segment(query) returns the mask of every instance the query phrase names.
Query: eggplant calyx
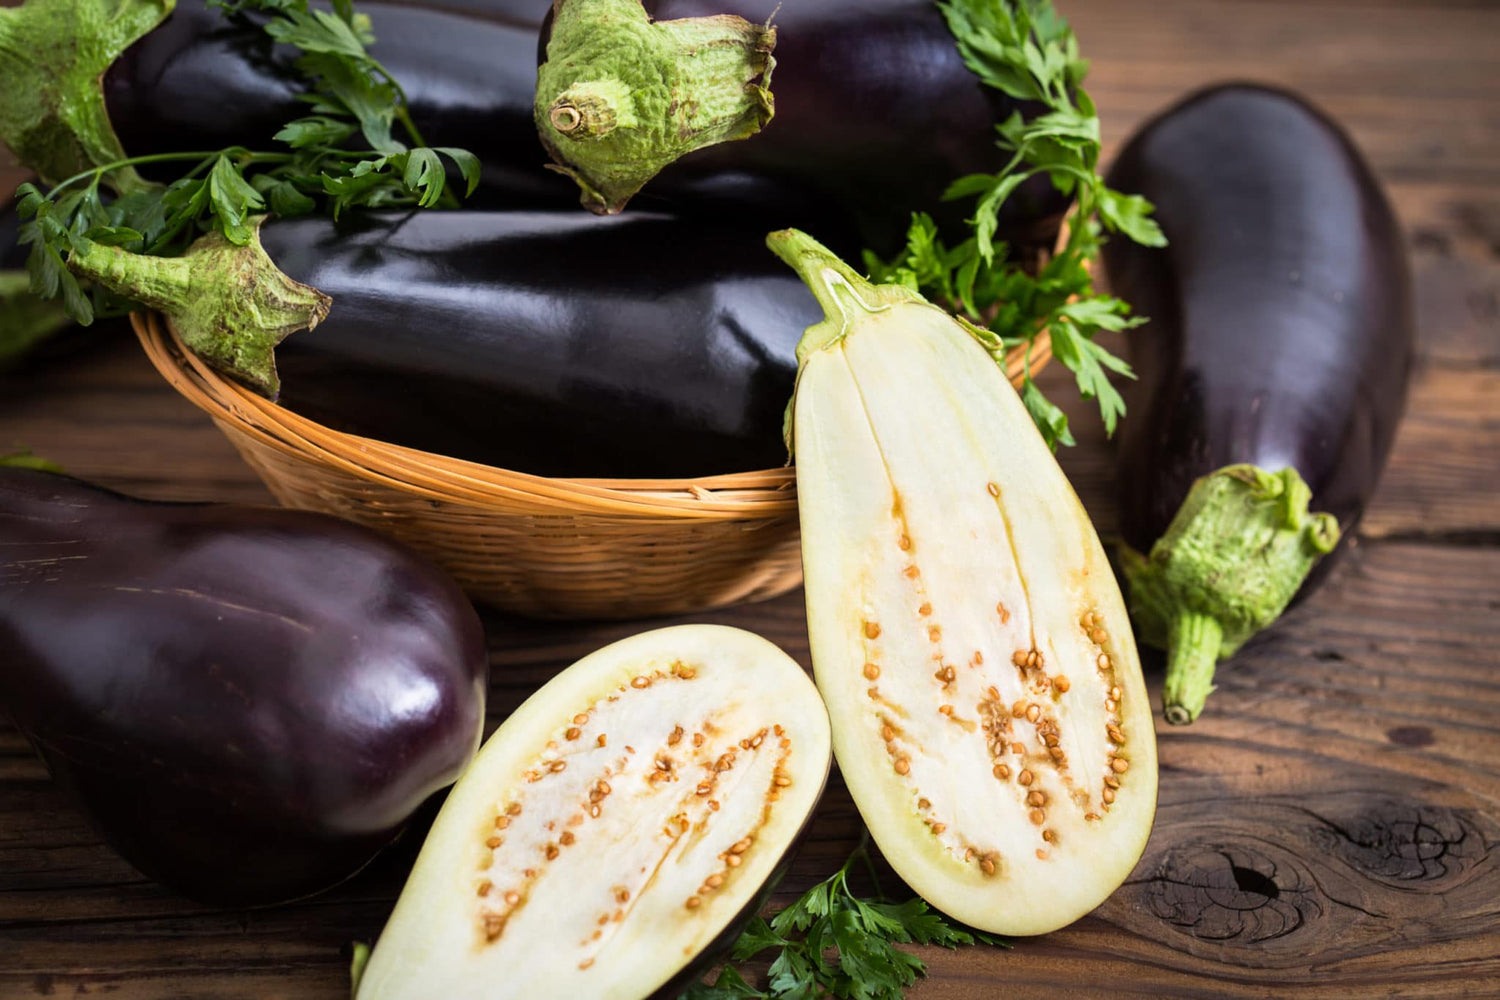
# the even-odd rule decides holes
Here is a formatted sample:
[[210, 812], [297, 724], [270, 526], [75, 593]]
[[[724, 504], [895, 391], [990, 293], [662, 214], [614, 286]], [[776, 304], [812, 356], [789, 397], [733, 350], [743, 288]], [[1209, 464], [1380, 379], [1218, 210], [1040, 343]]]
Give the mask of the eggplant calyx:
[[617, 79], [579, 82], [570, 87], [555, 100], [549, 109], [548, 118], [553, 127], [559, 134], [572, 141], [583, 141], [600, 138], [618, 128], [635, 128], [638, 124], [628, 86]]
[[1145, 556], [1123, 545], [1119, 551], [1120, 566], [1128, 584], [1131, 614], [1140, 641], [1168, 650], [1163, 713], [1170, 724], [1186, 724], [1196, 719], [1212, 689], [1216, 661], [1232, 656], [1249, 638], [1274, 622], [1282, 613], [1315, 563], [1337, 545], [1341, 531], [1332, 515], [1308, 512], [1311, 490], [1294, 468], [1271, 473], [1252, 465], [1232, 465], [1197, 479], [1166, 532]]
[[[0, 95], [0, 140], [49, 184], [126, 157], [108, 116], [102, 84], [103, 74], [128, 47], [157, 27], [174, 10], [175, 0], [32, 0], [21, 7], [0, 9]], [[110, 171], [108, 182], [121, 194], [154, 188], [129, 166]]]
[[327, 316], [333, 299], [317, 289], [293, 280], [278, 268], [262, 247], [258, 233], [264, 216], [250, 220], [252, 235], [248, 245], [238, 247], [216, 231], [197, 239], [180, 258], [150, 257], [91, 242], [83, 252], [74, 250], [67, 261], [72, 272], [166, 315], [171, 328], [184, 344], [217, 371], [240, 381], [273, 400], [280, 393], [273, 349], [290, 334], [314, 327]]
[[[823, 321], [807, 327], [795, 350], [798, 363], [798, 383], [808, 359], [819, 352], [837, 347], [852, 331], [859, 320], [884, 312], [899, 303], [926, 304], [920, 295], [903, 286], [894, 284], [874, 285], [812, 237], [796, 229], [788, 229], [768, 234], [767, 247], [792, 268], [808, 287], [825, 314]], [[794, 439], [793, 421], [796, 387], [783, 417], [783, 439], [791, 457]]]
[[885, 311], [899, 303], [927, 304], [919, 295], [904, 286], [894, 284], [874, 285], [812, 237], [798, 230], [786, 229], [767, 236], [767, 247], [792, 268], [806, 284], [825, 313], [824, 320], [807, 328], [797, 346], [796, 354], [800, 367], [815, 353], [835, 347], [850, 333], [861, 319]]
[[770, 88], [776, 29], [729, 15], [652, 22], [638, 0], [557, 0], [545, 61], [539, 68], [534, 113], [538, 134], [558, 170], [579, 183], [582, 205], [597, 214], [615, 214], [659, 171], [691, 150], [756, 134], [775, 114]]
[[42, 340], [71, 324], [60, 302], [45, 300], [31, 292], [29, 275], [22, 271], [0, 271], [0, 371]]

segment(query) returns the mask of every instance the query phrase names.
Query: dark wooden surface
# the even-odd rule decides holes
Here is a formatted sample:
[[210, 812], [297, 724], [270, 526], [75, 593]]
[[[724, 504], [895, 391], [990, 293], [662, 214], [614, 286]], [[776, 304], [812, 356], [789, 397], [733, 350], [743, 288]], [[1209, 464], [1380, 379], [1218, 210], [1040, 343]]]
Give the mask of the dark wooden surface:
[[[1198, 83], [1233, 77], [1274, 81], [1306, 91], [1347, 124], [1388, 186], [1408, 233], [1418, 286], [1422, 359], [1394, 459], [1353, 551], [1323, 589], [1226, 668], [1208, 714], [1191, 729], [1160, 729], [1161, 797], [1155, 833], [1131, 880], [1094, 914], [1056, 933], [1002, 950], [924, 951], [933, 975], [910, 992], [916, 998], [1107, 996], [1500, 997], [1500, 92], [1500, 8], [1483, 2], [1061, 0], [1095, 66], [1091, 83], [1112, 146], [1146, 115]], [[305, 903], [257, 912], [220, 912], [183, 901], [141, 878], [100, 843], [13, 730], [0, 728], [0, 997], [111, 995], [124, 998], [332, 998], [344, 995], [346, 943], [379, 932], [412, 851], [397, 850], [347, 886]], [[98, 343], [0, 381], [0, 447], [24, 442], [88, 478], [149, 497], [266, 501], [267, 494], [206, 419], [166, 389], [127, 337], [100, 335]], [[563, 664], [642, 625], [540, 626], [491, 616], [494, 722]], [[857, 837], [858, 816], [835, 781], [780, 901], [833, 871]], [[1103, 437], [1075, 404], [1081, 444], [1062, 459], [1103, 532], [1113, 525], [1112, 470]], [[800, 593], [704, 618], [756, 629], [808, 660]], [[1050, 370], [1047, 387], [1065, 395], [1065, 378]]]

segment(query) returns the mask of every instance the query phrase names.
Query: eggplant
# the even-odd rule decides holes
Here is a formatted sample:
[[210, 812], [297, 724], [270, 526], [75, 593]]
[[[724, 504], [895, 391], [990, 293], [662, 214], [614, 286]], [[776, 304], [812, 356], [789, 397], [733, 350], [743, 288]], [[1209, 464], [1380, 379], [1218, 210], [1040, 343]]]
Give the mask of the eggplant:
[[[190, 0], [166, 16], [172, 2], [125, 0], [120, 24], [136, 23], [136, 39], [121, 41], [114, 53], [79, 55], [72, 35], [89, 29], [84, 14], [94, 0], [30, 0], [26, 8], [0, 12], [0, 52], [7, 40], [45, 32], [45, 44], [60, 50], [35, 66], [15, 65], [10, 81], [0, 66], [0, 86], [50, 86], [96, 112], [84, 119], [75, 112], [0, 108], [0, 137], [29, 165], [51, 181], [121, 157], [244, 146], [265, 149], [284, 148], [272, 138], [286, 122], [309, 114], [293, 49], [275, 46], [257, 23]], [[415, 5], [361, 1], [359, 11], [369, 16], [378, 41], [371, 51], [404, 87], [414, 121], [432, 145], [468, 147], [485, 165], [484, 189], [475, 203], [484, 207], [571, 205], [577, 198], [568, 182], [544, 169], [546, 154], [538, 143], [532, 119], [538, 25], [529, 3], [497, 1], [484, 20]], [[182, 175], [181, 162], [142, 168], [148, 179], [170, 180]], [[127, 187], [140, 182], [131, 174], [122, 175]], [[41, 19], [45, 16], [62, 19], [59, 27]], [[120, 37], [124, 29], [112, 28], [110, 38]]]
[[134, 500], [66, 477], [27, 469], [0, 468], [0, 705], [117, 851], [139, 870], [189, 898], [212, 904], [261, 905], [306, 896], [349, 878], [390, 842], [421, 803], [457, 778], [480, 744], [487, 675], [487, 650], [478, 617], [454, 582], [414, 553], [364, 528], [322, 514], [213, 504], [165, 504]]
[[[314, 304], [278, 329], [317, 324], [288, 337], [276, 350], [281, 402], [290, 409], [341, 430], [438, 453], [542, 475], [577, 477], [684, 477], [776, 467], [786, 462], [780, 427], [795, 378], [797, 332], [819, 314], [811, 295], [764, 250], [762, 236], [644, 213], [605, 219], [573, 211], [564, 213], [426, 212], [353, 216], [343, 225], [314, 218], [267, 222], [259, 232], [269, 259], [252, 282], [258, 294], [287, 280], [328, 292], [333, 304], [322, 322]], [[202, 268], [100, 248], [74, 264], [132, 298], [168, 283], [161, 275], [185, 272], [173, 295], [146, 303], [164, 309], [184, 340], [211, 358], [244, 360], [243, 342], [262, 335], [244, 331], [228, 344], [214, 338], [243, 298], [224, 268]], [[228, 261], [240, 251], [211, 240]], [[119, 284], [122, 269], [135, 269], [135, 282]], [[243, 376], [267, 389], [279, 383]]]
[[500, 995], [538, 1000], [636, 1000], [651, 996], [675, 997], [756, 912], [778, 877], [821, 796], [831, 762], [828, 716], [809, 677], [783, 651], [759, 636], [723, 626], [687, 625], [650, 631], [618, 642], [587, 656], [550, 680], [503, 723], [447, 798], [355, 989], [356, 1000], [483, 1000]]
[[900, 285], [873, 285], [804, 234], [786, 231], [770, 237], [772, 248], [808, 282], [828, 316], [804, 335], [792, 419], [810, 645], [817, 684], [829, 709], [838, 766], [866, 825], [894, 871], [933, 906], [969, 925], [1002, 934], [1044, 934], [1085, 915], [1123, 883], [1140, 857], [1152, 827], [1157, 795], [1157, 762], [1151, 710], [1123, 600], [1091, 522], [1017, 394], [975, 330]]
[[1195, 93], [1149, 122], [1128, 142], [1107, 177], [1111, 187], [1150, 198], [1169, 245], [1161, 250], [1117, 240], [1105, 244], [1104, 259], [1112, 289], [1152, 320], [1127, 340], [1138, 380], [1118, 451], [1124, 565], [1130, 580], [1136, 625], [1143, 640], [1169, 650], [1165, 699], [1167, 720], [1184, 724], [1197, 716], [1212, 685], [1214, 665], [1275, 619], [1303, 584], [1310, 566], [1355, 528], [1380, 479], [1403, 411], [1414, 352], [1413, 300], [1402, 231], [1372, 171], [1339, 125], [1293, 93], [1249, 84], [1230, 84]]
[[[606, 177], [616, 152], [598, 134], [579, 141], [587, 127], [564, 133], [553, 120], [574, 89], [605, 73], [647, 73], [652, 58], [675, 68], [689, 56], [653, 42], [631, 56], [636, 68], [609, 65], [622, 46], [642, 46], [636, 0], [560, 0], [544, 31], [549, 53], [538, 82], [537, 127], [557, 163], [580, 179], [585, 206], [601, 212], [617, 212], [640, 188], [642, 206], [714, 203], [758, 215], [764, 228], [795, 226], [817, 232], [826, 244], [840, 233], [823, 223], [830, 205], [852, 221], [863, 244], [887, 255], [902, 245], [913, 211], [929, 211], [957, 242], [964, 234], [961, 224], [971, 205], [940, 200], [950, 183], [970, 173], [997, 173], [1010, 159], [996, 144], [996, 126], [1015, 112], [1033, 114], [1037, 109], [986, 86], [966, 67], [933, 0], [666, 0], [645, 0], [644, 11], [657, 22], [735, 14], [748, 26], [774, 25], [774, 116], [757, 136], [691, 151], [651, 180], [657, 166], [633, 155], [617, 176]], [[1024, 248], [1051, 247], [1068, 201], [1041, 175], [1021, 187], [1002, 209], [1000, 236]], [[673, 105], [727, 103], [733, 113], [763, 119], [753, 97], [732, 104], [743, 83], [691, 77], [683, 68], [684, 81], [697, 89], [672, 93]]]

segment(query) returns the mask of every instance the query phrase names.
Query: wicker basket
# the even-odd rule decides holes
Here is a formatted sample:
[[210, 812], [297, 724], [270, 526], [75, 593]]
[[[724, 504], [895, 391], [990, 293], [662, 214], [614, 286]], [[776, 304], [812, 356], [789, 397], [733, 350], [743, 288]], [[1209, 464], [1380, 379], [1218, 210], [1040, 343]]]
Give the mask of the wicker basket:
[[[134, 314], [132, 324], [152, 363], [175, 389], [210, 416], [283, 505], [331, 513], [376, 528], [411, 545], [447, 569], [474, 599], [515, 613], [542, 618], [631, 618], [691, 612], [773, 597], [796, 587], [801, 578], [794, 471], [784, 468], [686, 480], [559, 480], [504, 470], [337, 432], [288, 411], [215, 373], [182, 346], [158, 315]], [[1045, 333], [1032, 351], [1033, 372], [1051, 356]], [[1019, 378], [1023, 357], [1016, 351], [1007, 360], [1012, 380]]]

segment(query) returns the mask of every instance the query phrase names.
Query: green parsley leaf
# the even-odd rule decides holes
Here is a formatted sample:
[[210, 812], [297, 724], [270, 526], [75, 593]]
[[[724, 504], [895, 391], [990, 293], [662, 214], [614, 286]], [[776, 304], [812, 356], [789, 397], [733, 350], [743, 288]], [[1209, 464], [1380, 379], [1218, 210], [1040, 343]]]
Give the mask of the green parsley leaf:
[[142, 234], [133, 229], [126, 227], [97, 227], [85, 233], [84, 238], [95, 243], [107, 246], [127, 246], [131, 244], [140, 242], [143, 238]]
[[1166, 245], [1166, 239], [1158, 224], [1149, 215], [1153, 206], [1141, 195], [1127, 195], [1102, 187], [1098, 191], [1097, 207], [1100, 216], [1111, 229], [1122, 232], [1132, 240], [1145, 246], [1160, 247]]
[[252, 228], [245, 223], [250, 212], [264, 209], [265, 203], [253, 186], [248, 183], [228, 157], [220, 154], [210, 171], [207, 186], [218, 228], [230, 242], [238, 246], [247, 245], [253, 234]]
[[815, 886], [768, 921], [758, 917], [751, 920], [731, 950], [731, 960], [740, 963], [769, 950], [777, 952], [768, 971], [765, 992], [752, 987], [732, 966], [726, 966], [711, 985], [697, 983], [682, 994], [681, 1000], [901, 1000], [903, 991], [926, 973], [925, 962], [895, 945], [917, 943], [956, 947], [977, 942], [1004, 945], [995, 937], [959, 928], [917, 898], [898, 904], [879, 899], [864, 899], [853, 895], [846, 881], [856, 861], [869, 862], [867, 833], [860, 845], [835, 875]]
[[731, 967], [724, 967], [712, 985], [696, 983], [689, 987], [681, 996], [683, 1000], [768, 1000], [772, 995], [756, 989], [746, 982], [737, 970]]
[[1068, 426], [1068, 418], [1062, 410], [1046, 398], [1036, 386], [1033, 380], [1027, 375], [1023, 383], [1021, 394], [1022, 402], [1047, 441], [1054, 449], [1058, 444], [1069, 447], [1074, 445], [1075, 441]]
[[362, 33], [357, 30], [352, 18], [347, 19], [333, 12], [318, 10], [309, 10], [304, 6], [285, 5], [278, 8], [280, 16], [267, 23], [266, 32], [278, 42], [296, 47], [306, 53], [321, 53], [341, 56], [357, 62], [366, 58], [365, 46], [375, 41], [367, 30]]
[[[873, 280], [903, 284], [969, 321], [972, 332], [999, 362], [1010, 348], [1033, 343], [1044, 330], [1051, 336], [1054, 357], [1074, 373], [1081, 395], [1097, 400], [1106, 430], [1112, 434], [1125, 407], [1108, 374], [1133, 377], [1127, 365], [1094, 341], [1099, 331], [1123, 331], [1145, 321], [1131, 316], [1127, 303], [1094, 291], [1090, 267], [1098, 252], [1102, 230], [1151, 246], [1166, 244], [1146, 199], [1109, 190], [1098, 173], [1100, 130], [1095, 106], [1082, 86], [1088, 69], [1069, 26], [1048, 0], [939, 0], [938, 5], [966, 65], [983, 83], [1014, 98], [1041, 104], [1045, 110], [1028, 120], [1017, 111], [997, 126], [997, 145], [1012, 155], [1005, 167], [993, 175], [970, 175], [956, 179], [943, 195], [946, 200], [976, 199], [969, 238], [949, 249], [928, 216], [914, 214], [906, 247], [887, 263], [866, 251], [865, 262]], [[1001, 209], [1021, 185], [1040, 175], [1075, 202], [1066, 244], [1035, 274], [1028, 273], [997, 237]], [[1050, 447], [1074, 444], [1065, 414], [1047, 399], [1032, 380], [1029, 365], [1020, 396]]]
[[351, 123], [335, 119], [326, 115], [316, 115], [291, 121], [273, 137], [297, 150], [313, 146], [337, 146], [351, 137], [358, 129]]
[[451, 160], [459, 170], [466, 184], [465, 196], [472, 195], [477, 188], [482, 178], [482, 166], [479, 158], [467, 150], [455, 147], [435, 147], [435, 151]]
[[437, 152], [428, 148], [417, 148], [404, 155], [405, 165], [403, 180], [408, 189], [420, 192], [419, 207], [430, 208], [435, 206], [441, 198], [446, 182], [446, 177], [442, 163]]

